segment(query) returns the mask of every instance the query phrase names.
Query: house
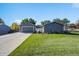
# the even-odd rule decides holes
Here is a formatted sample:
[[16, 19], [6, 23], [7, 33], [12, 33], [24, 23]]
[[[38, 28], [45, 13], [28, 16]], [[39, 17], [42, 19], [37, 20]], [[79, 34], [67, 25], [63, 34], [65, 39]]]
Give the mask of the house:
[[31, 23], [21, 23], [20, 28], [20, 32], [31, 33], [35, 32], [35, 25]]
[[54, 32], [59, 33], [63, 33], [64, 31], [64, 25], [54, 22], [52, 23], [51, 23], [44, 25], [44, 33], [56, 33]]
[[6, 34], [9, 33], [10, 29], [11, 31], [10, 27], [4, 24], [0, 24], [0, 35]]
[[43, 33], [44, 31], [44, 29], [42, 25], [37, 25], [36, 28], [36, 32], [39, 33]]
[[68, 30], [71, 31], [79, 31], [79, 24], [71, 24], [67, 27], [69, 27]]
[[75, 25], [76, 29], [79, 29], [79, 24], [77, 24]]

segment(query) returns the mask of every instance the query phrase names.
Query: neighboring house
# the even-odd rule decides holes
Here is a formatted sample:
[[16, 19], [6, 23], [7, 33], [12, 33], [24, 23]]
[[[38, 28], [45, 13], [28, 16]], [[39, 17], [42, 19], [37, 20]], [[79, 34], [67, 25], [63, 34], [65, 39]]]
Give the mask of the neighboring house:
[[8, 26], [4, 24], [0, 24], [0, 35], [1, 35], [9, 33], [10, 29], [10, 27], [8, 27]]
[[35, 32], [35, 25], [31, 23], [21, 23], [20, 28], [20, 32], [31, 33]]
[[58, 23], [52, 22], [54, 23], [51, 23], [44, 25], [44, 33], [52, 33], [56, 32], [59, 33], [63, 33], [64, 31], [64, 25]]
[[36, 32], [39, 33], [43, 33], [44, 31], [44, 27], [40, 25], [37, 25], [36, 28]]
[[79, 31], [79, 24], [71, 24], [69, 25], [67, 30], [70, 31]]
[[79, 31], [79, 24], [76, 24], [75, 27], [74, 31]]
[[79, 29], [79, 24], [77, 24], [75, 25], [76, 29]]

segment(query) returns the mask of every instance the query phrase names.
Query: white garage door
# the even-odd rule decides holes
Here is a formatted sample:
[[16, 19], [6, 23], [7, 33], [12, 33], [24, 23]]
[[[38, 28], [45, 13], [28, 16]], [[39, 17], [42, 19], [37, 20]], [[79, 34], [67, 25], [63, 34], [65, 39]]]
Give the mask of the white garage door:
[[22, 31], [25, 32], [33, 32], [33, 26], [24, 26], [23, 28], [22, 26]]

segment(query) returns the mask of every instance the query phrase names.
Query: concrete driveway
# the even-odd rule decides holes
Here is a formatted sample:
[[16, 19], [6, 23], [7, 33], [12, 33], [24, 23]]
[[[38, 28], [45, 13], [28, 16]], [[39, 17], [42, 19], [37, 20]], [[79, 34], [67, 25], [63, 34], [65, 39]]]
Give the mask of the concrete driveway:
[[23, 41], [31, 35], [31, 33], [22, 33], [16, 32], [18, 33], [9, 34], [0, 36], [0, 56], [6, 56], [19, 46]]

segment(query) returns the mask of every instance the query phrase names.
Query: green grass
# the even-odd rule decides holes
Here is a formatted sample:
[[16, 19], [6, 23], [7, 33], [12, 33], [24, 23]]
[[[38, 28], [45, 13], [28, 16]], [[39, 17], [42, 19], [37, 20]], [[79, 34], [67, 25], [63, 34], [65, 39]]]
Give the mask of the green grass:
[[64, 55], [68, 56], [70, 56], [74, 55], [72, 56], [79, 55], [79, 35], [73, 35], [59, 34], [34, 34], [32, 35], [27, 39], [18, 47], [10, 54], [8, 55], [13, 56], [66, 56]]

